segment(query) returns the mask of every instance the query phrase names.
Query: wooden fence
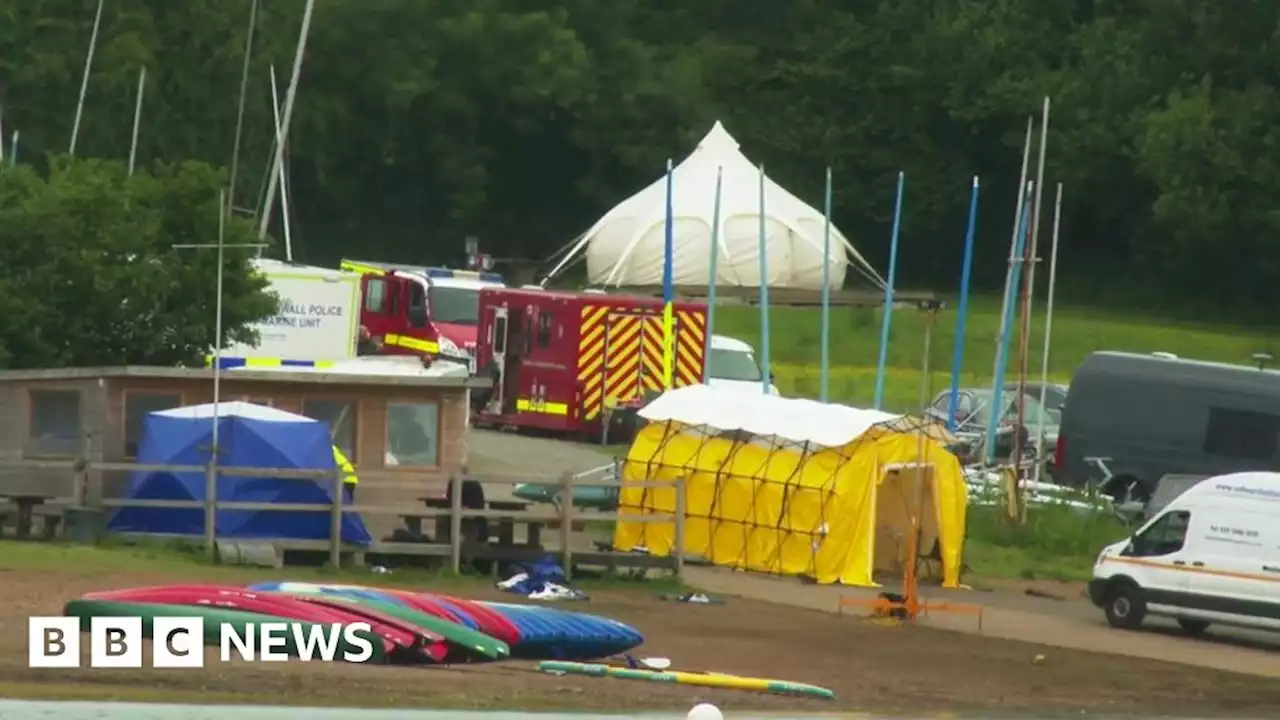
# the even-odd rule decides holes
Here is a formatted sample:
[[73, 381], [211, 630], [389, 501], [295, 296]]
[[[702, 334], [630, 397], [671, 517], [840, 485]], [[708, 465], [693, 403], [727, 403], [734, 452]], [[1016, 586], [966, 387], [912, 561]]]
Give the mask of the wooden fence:
[[[75, 491], [68, 504], [78, 507], [204, 509], [204, 547], [211, 558], [216, 558], [216, 514], [220, 509], [275, 512], [326, 511], [330, 514], [330, 539], [309, 542], [286, 538], [257, 538], [296, 549], [327, 548], [334, 568], [340, 566], [342, 552], [365, 552], [418, 555], [445, 555], [442, 544], [374, 541], [369, 547], [342, 544], [341, 536], [342, 514], [413, 516], [424, 519], [448, 517], [451, 526], [447, 555], [455, 572], [460, 570], [463, 553], [462, 521], [471, 518], [499, 518], [516, 522], [559, 522], [561, 547], [559, 551], [566, 574], [571, 572], [573, 554], [571, 536], [574, 519], [609, 522], [673, 522], [675, 535], [669, 567], [682, 577], [685, 522], [684, 480], [627, 483], [626, 488], [676, 488], [674, 512], [623, 513], [619, 512], [588, 512], [579, 519], [572, 500], [575, 487], [604, 485], [589, 477], [600, 469], [579, 474], [567, 473], [555, 478], [519, 476], [453, 476], [448, 480], [451, 504], [447, 509], [426, 507], [422, 504], [396, 506], [344, 504], [344, 479], [356, 476], [363, 481], [378, 478], [377, 488], [424, 490], [424, 481], [406, 481], [406, 471], [378, 470], [302, 470], [298, 469], [220, 466], [215, 461], [202, 465], [172, 465], [90, 461], [0, 460], [0, 467], [7, 470], [66, 471], [72, 478]], [[202, 500], [158, 500], [123, 498], [91, 499], [89, 490], [94, 472], [142, 472], [203, 473], [206, 498]], [[268, 478], [329, 483], [333, 501], [324, 504], [220, 501], [216, 482], [219, 476]], [[527, 483], [559, 485], [559, 500], [547, 511], [532, 510], [516, 511], [463, 508], [463, 483], [469, 481], [510, 486]], [[607, 553], [622, 558], [634, 555], [629, 553]]]

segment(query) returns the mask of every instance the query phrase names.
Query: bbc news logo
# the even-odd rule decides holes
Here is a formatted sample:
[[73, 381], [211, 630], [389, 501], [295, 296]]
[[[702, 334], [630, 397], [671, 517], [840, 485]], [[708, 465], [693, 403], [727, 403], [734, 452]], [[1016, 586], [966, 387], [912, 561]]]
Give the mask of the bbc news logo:
[[[293, 656], [287, 651], [292, 648], [301, 661], [311, 661], [363, 663], [373, 658], [372, 630], [368, 623], [324, 624], [270, 622], [219, 624], [217, 641], [220, 662], [231, 662], [234, 657], [251, 662], [285, 662]], [[143, 646], [147, 637], [141, 617], [92, 617], [89, 634], [89, 668], [143, 668]], [[151, 668], [201, 668], [205, 661], [206, 629], [203, 617], [154, 617], [151, 622]], [[29, 668], [77, 668], [82, 666], [81, 621], [78, 617], [29, 617]]]

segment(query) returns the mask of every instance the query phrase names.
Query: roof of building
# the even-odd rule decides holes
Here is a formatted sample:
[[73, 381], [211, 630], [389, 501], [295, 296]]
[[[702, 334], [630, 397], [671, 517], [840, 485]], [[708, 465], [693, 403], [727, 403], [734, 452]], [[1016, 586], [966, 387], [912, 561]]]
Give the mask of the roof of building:
[[[279, 382], [322, 385], [362, 385], [481, 389], [491, 386], [491, 379], [483, 377], [438, 376], [383, 374], [332, 373], [309, 368], [282, 368], [278, 369], [239, 369], [222, 371], [222, 378], [246, 381]], [[210, 368], [191, 368], [129, 365], [125, 366], [16, 370], [0, 370], [0, 382], [8, 382], [139, 378], [144, 379], [212, 380], [214, 371]]]

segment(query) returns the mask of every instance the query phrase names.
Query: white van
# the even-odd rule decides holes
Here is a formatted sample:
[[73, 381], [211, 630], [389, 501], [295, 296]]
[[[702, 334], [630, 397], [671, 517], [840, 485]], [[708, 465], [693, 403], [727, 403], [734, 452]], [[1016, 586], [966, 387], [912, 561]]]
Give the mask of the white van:
[[[708, 385], [719, 388], [737, 389], [754, 392], [760, 392], [762, 388], [762, 371], [755, 358], [753, 348], [745, 342], [725, 336], [713, 335], [711, 339], [710, 355], [708, 359]], [[769, 386], [769, 394], [776, 396], [781, 395], [771, 379]]]
[[1137, 628], [1148, 614], [1173, 618], [1190, 634], [1202, 632], [1212, 623], [1280, 631], [1280, 472], [1245, 472], [1207, 478], [1185, 491], [1125, 541], [1106, 547], [1097, 559], [1088, 591], [1094, 604], [1103, 609], [1111, 626], [1124, 629]]

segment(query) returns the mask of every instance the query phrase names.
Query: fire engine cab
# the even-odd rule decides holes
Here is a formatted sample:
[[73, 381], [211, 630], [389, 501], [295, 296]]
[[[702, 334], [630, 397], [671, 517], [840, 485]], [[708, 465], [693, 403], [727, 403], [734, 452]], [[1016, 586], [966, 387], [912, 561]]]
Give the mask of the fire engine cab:
[[461, 270], [342, 259], [340, 266], [342, 270], [360, 273], [362, 297], [361, 324], [388, 354], [438, 355], [465, 361], [475, 371], [475, 363], [479, 294], [483, 288], [504, 288], [503, 277], [494, 272]]
[[[659, 299], [609, 295], [594, 290], [579, 293], [552, 291], [535, 286], [520, 288], [484, 288], [480, 293], [476, 374], [493, 378], [492, 389], [472, 394], [477, 424], [534, 428], [558, 433], [594, 436], [604, 435], [611, 421], [625, 419], [629, 414], [614, 411], [635, 408], [665, 388], [663, 345], [663, 303]], [[679, 301], [674, 304], [674, 356], [672, 387], [700, 384], [703, 375], [706, 305]]]

